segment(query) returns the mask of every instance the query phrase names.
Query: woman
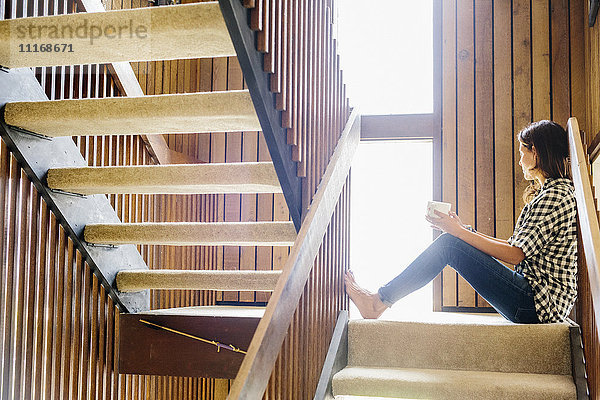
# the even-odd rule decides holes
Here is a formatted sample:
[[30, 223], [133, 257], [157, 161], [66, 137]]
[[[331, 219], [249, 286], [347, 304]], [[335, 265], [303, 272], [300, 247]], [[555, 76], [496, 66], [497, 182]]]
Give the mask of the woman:
[[[502, 315], [514, 323], [538, 323], [561, 322], [568, 316], [577, 296], [576, 276], [577, 272], [576, 206], [570, 174], [567, 132], [559, 125], [550, 121], [539, 121], [524, 128], [518, 135], [520, 158], [519, 164], [526, 180], [532, 181], [522, 197], [526, 203], [519, 217], [513, 234], [508, 240], [498, 239], [475, 231], [469, 226], [463, 224], [453, 211], [448, 215], [434, 211], [439, 218], [425, 217], [433, 228], [445, 231], [399, 275], [373, 294], [358, 286], [351, 272], [347, 272], [345, 277], [346, 291], [364, 318], [377, 318], [396, 301], [422, 287], [437, 276], [445, 266], [449, 265], [468, 281], [472, 287]], [[499, 260], [515, 265], [515, 271], [504, 266]]]

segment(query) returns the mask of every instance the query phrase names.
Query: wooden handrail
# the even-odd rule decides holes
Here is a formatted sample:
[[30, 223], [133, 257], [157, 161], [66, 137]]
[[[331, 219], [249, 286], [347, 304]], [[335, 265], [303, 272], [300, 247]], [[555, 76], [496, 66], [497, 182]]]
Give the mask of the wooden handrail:
[[590, 181], [586, 157], [581, 139], [578, 123], [576, 119], [572, 117], [568, 121], [567, 126], [568, 130], [571, 166], [576, 200], [584, 252], [585, 262], [586, 262], [595, 317], [597, 332], [600, 332], [600, 274], [599, 270], [600, 264], [600, 228]]
[[265, 313], [258, 326], [242, 364], [230, 391], [228, 399], [257, 399], [262, 398], [278, 354], [306, 283], [348, 175], [350, 168], [360, 137], [361, 119], [355, 107], [349, 118], [299, 232], [296, 240], [266, 309]]

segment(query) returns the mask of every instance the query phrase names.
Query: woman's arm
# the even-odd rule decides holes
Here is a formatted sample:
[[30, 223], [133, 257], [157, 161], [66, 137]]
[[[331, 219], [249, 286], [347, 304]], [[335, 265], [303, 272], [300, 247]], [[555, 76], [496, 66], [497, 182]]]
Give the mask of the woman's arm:
[[495, 238], [476, 232], [472, 232], [465, 228], [456, 214], [449, 215], [441, 213], [436, 210], [434, 211], [438, 218], [433, 218], [426, 216], [427, 221], [433, 224], [435, 228], [440, 229], [459, 238], [476, 248], [493, 257], [511, 264], [516, 265], [526, 257], [520, 248], [511, 245], [505, 240]]
[[472, 232], [461, 226], [459, 229], [453, 232], [447, 232], [461, 239], [476, 248], [493, 257], [511, 264], [515, 265], [521, 262], [526, 257], [520, 248], [511, 245], [505, 240], [495, 238], [476, 232]]
[[481, 236], [494, 241], [497, 242], [507, 244], [507, 240], [503, 239], [496, 238], [482, 233], [477, 231], [473, 231], [473, 233], [475, 233]]

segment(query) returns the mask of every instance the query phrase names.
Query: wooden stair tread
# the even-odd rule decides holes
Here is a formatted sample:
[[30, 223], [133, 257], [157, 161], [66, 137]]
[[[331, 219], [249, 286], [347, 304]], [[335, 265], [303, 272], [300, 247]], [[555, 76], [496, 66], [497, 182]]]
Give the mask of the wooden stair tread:
[[[502, 372], [518, 372], [548, 374], [569, 374], [572, 368], [571, 357], [570, 326], [568, 322], [547, 324], [515, 324], [509, 321], [471, 323], [467, 322], [447, 323], [404, 321], [365, 320], [350, 320], [348, 326], [348, 336], [349, 344], [348, 361], [349, 365], [406, 368], [432, 368], [482, 370]], [[403, 357], [402, 354], [411, 354], [411, 357]], [[373, 346], [373, 340], [377, 340], [377, 346]]]
[[488, 399], [521, 398], [526, 399], [576, 399], [576, 389], [571, 375], [532, 374], [461, 370], [398, 368], [367, 367], [346, 367], [333, 377], [333, 395], [355, 395], [389, 397], [398, 397], [440, 399], [463, 399], [467, 398]]
[[[87, 13], [77, 13], [53, 16], [19, 18], [0, 21], [0, 65], [8, 68], [46, 66], [89, 64], [130, 61], [141, 61], [223, 57], [236, 55], [231, 39], [223, 18], [218, 2], [199, 3], [154, 7], [147, 7]], [[42, 43], [60, 44], [59, 51], [18, 52], [15, 36], [24, 34], [25, 38], [19, 39], [19, 43], [34, 45]], [[74, 30], [79, 27], [79, 36], [83, 36], [87, 21], [87, 38], [70, 37], [70, 27]], [[55, 26], [65, 30], [65, 38], [58, 30], [58, 38], [51, 37], [52, 31], [48, 26]], [[121, 30], [120, 38], [116, 29], [111, 31], [110, 27], [128, 27]], [[90, 39], [90, 33], [93, 25], [97, 38]], [[30, 39], [29, 28], [36, 35]], [[101, 28], [106, 34], [97, 34]]]
[[83, 194], [125, 194], [129, 193], [146, 194], [203, 194], [226, 193], [278, 193], [282, 192], [275, 170], [271, 162], [246, 162], [240, 163], [181, 164], [175, 165], [157, 165], [102, 167], [85, 167], [49, 169], [47, 176], [48, 186], [53, 189]]
[[164, 269], [158, 270], [152, 269], [150, 270], [127, 270], [118, 273], [116, 279], [117, 289], [122, 292], [131, 292], [149, 289], [179, 289], [202, 290], [241, 291], [273, 291], [281, 274], [280, 270], [275, 271], [267, 270], [262, 271], [252, 270], [176, 270]]
[[227, 132], [232, 131], [260, 131], [261, 127], [248, 90], [152, 95], [133, 97], [114, 97], [26, 102], [10, 102], [5, 105], [4, 117], [6, 124], [50, 137], [142, 134]]
[[91, 224], [86, 226], [84, 230], [84, 238], [86, 242], [97, 244], [137, 244], [188, 245], [206, 245], [257, 246], [293, 246], [296, 236], [296, 231], [292, 221], [278, 221], [276, 222], [202, 222], [138, 223], [104, 224]]

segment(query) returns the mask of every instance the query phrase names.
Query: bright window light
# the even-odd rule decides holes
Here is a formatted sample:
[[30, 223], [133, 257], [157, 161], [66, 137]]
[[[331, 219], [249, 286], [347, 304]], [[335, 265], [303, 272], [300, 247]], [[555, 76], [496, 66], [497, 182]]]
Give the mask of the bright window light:
[[[403, 140], [401, 141], [376, 141], [360, 143], [352, 165], [351, 174], [351, 225], [350, 266], [359, 284], [369, 290], [374, 291], [400, 273], [422, 251], [433, 241], [433, 232], [428, 222], [424, 219], [427, 201], [432, 200], [433, 173], [432, 160], [432, 140]], [[382, 319], [416, 318], [432, 311], [432, 282], [428, 285], [398, 301], [394, 306], [383, 314]], [[350, 310], [351, 318], [361, 318], [353, 304]]]
[[369, 2], [362, 0], [344, 0], [338, 3], [338, 51], [349, 98], [352, 106], [358, 106], [363, 115], [429, 113], [433, 111], [433, 0], [376, 0]]

